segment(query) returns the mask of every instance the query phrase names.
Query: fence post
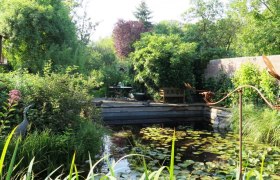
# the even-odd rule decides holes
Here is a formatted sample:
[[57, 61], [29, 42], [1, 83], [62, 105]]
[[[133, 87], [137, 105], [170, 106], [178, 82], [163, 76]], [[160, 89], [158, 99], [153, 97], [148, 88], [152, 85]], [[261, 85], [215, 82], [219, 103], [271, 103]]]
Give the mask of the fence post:
[[240, 89], [238, 90], [239, 96], [239, 180], [242, 180], [242, 89]]

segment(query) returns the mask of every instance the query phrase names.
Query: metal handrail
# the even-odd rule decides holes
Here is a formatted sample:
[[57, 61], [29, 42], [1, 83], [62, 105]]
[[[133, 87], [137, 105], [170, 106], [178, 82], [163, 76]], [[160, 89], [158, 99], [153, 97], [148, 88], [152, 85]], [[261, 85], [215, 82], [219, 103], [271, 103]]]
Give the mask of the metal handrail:
[[[240, 86], [235, 89], [219, 100], [215, 102], [210, 102], [212, 101], [206, 98], [203, 99], [206, 101], [207, 105], [215, 105], [220, 103], [226, 99], [227, 98], [234, 93], [240, 91], [238, 90], [242, 90], [242, 89], [247, 87], [256, 90], [261, 97], [269, 107], [273, 109], [280, 110], [280, 105], [274, 105], [267, 100], [260, 90], [255, 87], [251, 85], [244, 85]], [[205, 93], [211, 92], [209, 91]]]

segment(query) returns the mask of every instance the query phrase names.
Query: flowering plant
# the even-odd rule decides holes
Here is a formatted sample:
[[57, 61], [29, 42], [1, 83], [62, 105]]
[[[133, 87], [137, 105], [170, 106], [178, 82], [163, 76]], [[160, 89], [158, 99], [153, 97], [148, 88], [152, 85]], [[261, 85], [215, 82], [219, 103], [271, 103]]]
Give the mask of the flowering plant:
[[11, 90], [9, 93], [9, 97], [8, 101], [10, 105], [12, 105], [19, 102], [21, 98], [21, 92], [18, 90]]
[[8, 103], [4, 103], [3, 107], [3, 111], [5, 112], [0, 112], [0, 136], [7, 135], [7, 132], [9, 132], [11, 128], [11, 123], [9, 119], [12, 117], [12, 112], [15, 111], [15, 107], [21, 99], [21, 92], [18, 90], [10, 90], [8, 96], [9, 94]]

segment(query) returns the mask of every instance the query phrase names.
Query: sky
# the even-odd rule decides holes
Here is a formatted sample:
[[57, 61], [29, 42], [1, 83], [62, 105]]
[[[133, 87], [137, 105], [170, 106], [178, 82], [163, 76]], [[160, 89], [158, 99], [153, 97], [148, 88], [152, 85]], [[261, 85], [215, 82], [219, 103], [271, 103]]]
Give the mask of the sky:
[[[96, 29], [93, 33], [92, 38], [93, 41], [97, 41], [101, 38], [111, 36], [114, 26], [119, 19], [130, 20], [136, 20], [133, 14], [134, 13], [142, 0], [88, 0], [87, 11], [88, 15], [92, 20], [94, 22], [100, 22]], [[190, 6], [190, 0], [145, 0], [147, 6], [152, 13], [151, 23], [157, 23], [163, 20], [174, 20], [183, 21], [182, 15]]]

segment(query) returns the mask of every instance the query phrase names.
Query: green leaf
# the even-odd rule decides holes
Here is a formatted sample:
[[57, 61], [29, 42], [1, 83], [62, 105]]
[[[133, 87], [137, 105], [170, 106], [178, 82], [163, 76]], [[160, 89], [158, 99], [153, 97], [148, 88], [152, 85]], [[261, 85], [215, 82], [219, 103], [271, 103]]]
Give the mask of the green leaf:
[[3, 150], [2, 151], [0, 162], [0, 177], [2, 174], [2, 172], [5, 158], [9, 144], [12, 137], [17, 127], [15, 127], [10, 134], [9, 134], [4, 146]]
[[15, 161], [18, 148], [19, 144], [21, 138], [17, 138], [16, 146], [15, 147], [12, 158], [10, 163], [6, 177], [6, 180], [10, 180], [11, 178], [12, 173], [14, 166]]
[[35, 157], [33, 157], [28, 167], [27, 176], [26, 175], [26, 180], [31, 180], [31, 177], [33, 180], [32, 175], [32, 168], [34, 163]]
[[68, 177], [70, 178], [67, 178], [71, 180], [72, 178], [73, 169], [75, 165], [75, 158], [76, 152], [74, 152], [72, 160], [70, 169]]
[[174, 130], [172, 140], [172, 144], [171, 157], [169, 170], [170, 176], [170, 180], [173, 180], [174, 178], [174, 164], [175, 150], [175, 142], [176, 138], [175, 129]]

